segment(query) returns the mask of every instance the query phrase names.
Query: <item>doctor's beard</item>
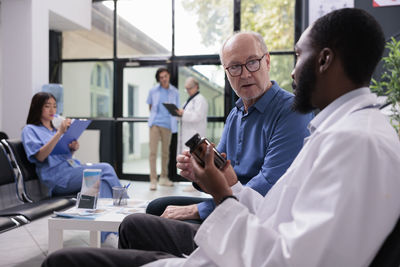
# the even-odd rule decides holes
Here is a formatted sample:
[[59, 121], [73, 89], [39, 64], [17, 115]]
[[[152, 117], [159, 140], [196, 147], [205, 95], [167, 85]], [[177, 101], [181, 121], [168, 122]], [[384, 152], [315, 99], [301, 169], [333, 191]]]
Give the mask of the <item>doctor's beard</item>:
[[295, 97], [292, 106], [293, 110], [304, 114], [312, 111], [315, 109], [312, 104], [311, 101], [312, 94], [315, 89], [315, 85], [316, 77], [314, 70], [315, 70], [314, 62], [314, 58], [310, 57], [304, 64], [300, 72], [298, 79], [298, 83], [296, 85], [295, 81], [292, 82], [292, 86]]

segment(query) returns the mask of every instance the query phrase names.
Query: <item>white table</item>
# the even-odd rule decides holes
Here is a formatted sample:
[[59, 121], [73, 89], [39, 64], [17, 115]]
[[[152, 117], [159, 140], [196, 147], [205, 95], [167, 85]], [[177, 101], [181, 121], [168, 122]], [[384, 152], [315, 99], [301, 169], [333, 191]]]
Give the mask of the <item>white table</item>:
[[[119, 225], [125, 217], [132, 213], [143, 212], [145, 211], [144, 205], [146, 201], [128, 199], [128, 205], [126, 206], [116, 207], [112, 206], [112, 199], [99, 199], [97, 206], [100, 210], [105, 210], [100, 214], [96, 215], [94, 219], [67, 218], [61, 217], [50, 217], [48, 220], [48, 228], [49, 232], [48, 237], [48, 252], [49, 254], [63, 247], [63, 230], [85, 230], [90, 231], [90, 247], [100, 247], [100, 231], [111, 232], [118, 232]], [[67, 212], [74, 208], [64, 211]]]

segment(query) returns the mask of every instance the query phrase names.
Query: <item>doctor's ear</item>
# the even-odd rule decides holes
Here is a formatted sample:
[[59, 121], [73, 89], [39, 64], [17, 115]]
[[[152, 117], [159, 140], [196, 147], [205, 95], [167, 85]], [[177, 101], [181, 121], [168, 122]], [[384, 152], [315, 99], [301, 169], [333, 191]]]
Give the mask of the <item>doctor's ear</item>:
[[329, 48], [325, 48], [319, 53], [318, 58], [318, 63], [319, 71], [322, 73], [326, 71], [332, 63], [334, 58], [334, 54], [332, 50]]

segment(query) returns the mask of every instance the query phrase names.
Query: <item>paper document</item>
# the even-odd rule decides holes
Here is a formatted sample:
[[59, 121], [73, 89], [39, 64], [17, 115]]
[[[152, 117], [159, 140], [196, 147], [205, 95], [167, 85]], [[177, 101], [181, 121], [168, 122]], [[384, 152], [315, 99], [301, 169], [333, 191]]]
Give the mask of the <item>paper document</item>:
[[70, 153], [70, 150], [68, 145], [73, 141], [78, 139], [83, 132], [88, 126], [91, 122], [91, 120], [74, 119], [67, 131], [65, 132], [56, 145], [51, 153], [52, 154], [66, 154]]
[[84, 219], [92, 220], [99, 216], [100, 215], [102, 215], [106, 213], [106, 210], [104, 209], [98, 209], [94, 210], [82, 209], [74, 207], [65, 211], [60, 212], [56, 211], [54, 211], [54, 214], [61, 217], [71, 218]]

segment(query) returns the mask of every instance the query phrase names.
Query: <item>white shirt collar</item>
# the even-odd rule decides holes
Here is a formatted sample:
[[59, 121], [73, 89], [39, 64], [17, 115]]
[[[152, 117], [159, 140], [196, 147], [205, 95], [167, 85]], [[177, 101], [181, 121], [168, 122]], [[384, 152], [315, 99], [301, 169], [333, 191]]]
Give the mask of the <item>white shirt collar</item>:
[[361, 87], [363, 88], [356, 89], [349, 92], [341, 96], [335, 100], [326, 107], [321, 111], [318, 114], [313, 120], [311, 120], [308, 126], [308, 130], [309, 130], [311, 134], [338, 108], [350, 100], [362, 95], [371, 93], [369, 88], [367, 87]]

